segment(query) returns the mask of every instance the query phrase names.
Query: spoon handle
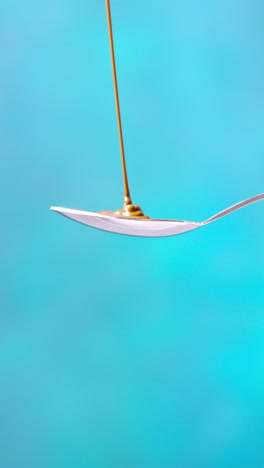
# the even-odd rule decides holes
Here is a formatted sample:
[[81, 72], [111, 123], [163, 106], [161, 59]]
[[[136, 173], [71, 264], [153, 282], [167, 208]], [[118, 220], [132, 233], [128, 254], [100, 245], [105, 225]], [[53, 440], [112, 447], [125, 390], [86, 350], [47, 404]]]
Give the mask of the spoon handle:
[[205, 221], [202, 223], [205, 224], [212, 222], [221, 218], [235, 211], [248, 205], [264, 199], [264, 193], [261, 193], [261, 194], [251, 197], [231, 206], [231, 207], [228, 208], [216, 214]]

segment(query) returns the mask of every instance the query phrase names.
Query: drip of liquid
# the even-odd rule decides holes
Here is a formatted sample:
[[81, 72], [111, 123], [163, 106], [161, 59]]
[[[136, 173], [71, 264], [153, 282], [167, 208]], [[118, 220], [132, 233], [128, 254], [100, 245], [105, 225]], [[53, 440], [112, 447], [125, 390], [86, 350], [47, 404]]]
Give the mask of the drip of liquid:
[[145, 216], [143, 212], [139, 206], [133, 204], [131, 199], [128, 181], [126, 166], [124, 145], [122, 127], [120, 106], [118, 88], [117, 76], [115, 59], [114, 44], [112, 25], [111, 13], [110, 0], [106, 0], [106, 5], [109, 37], [111, 57], [113, 78], [115, 98], [117, 117], [118, 129], [120, 145], [123, 177], [124, 189], [124, 203], [123, 208], [114, 212], [101, 212], [101, 213], [119, 217], [148, 218], [148, 216]]
[[110, 211], [102, 211], [99, 213], [104, 214], [111, 216], [122, 217], [140, 218], [145, 219], [149, 219], [149, 217], [145, 215], [144, 214], [140, 207], [136, 205], [133, 205], [130, 198], [126, 199], [125, 198], [125, 202], [123, 208], [118, 210], [114, 212]]

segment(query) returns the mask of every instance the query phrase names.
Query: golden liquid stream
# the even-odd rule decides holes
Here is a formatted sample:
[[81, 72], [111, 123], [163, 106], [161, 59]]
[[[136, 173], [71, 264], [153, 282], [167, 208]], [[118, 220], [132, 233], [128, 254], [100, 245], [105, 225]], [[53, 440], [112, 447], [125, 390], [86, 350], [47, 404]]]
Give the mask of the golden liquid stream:
[[139, 206], [133, 205], [130, 194], [126, 166], [124, 144], [123, 137], [121, 117], [118, 88], [117, 76], [115, 58], [114, 45], [112, 25], [111, 13], [110, 0], [106, 0], [106, 4], [108, 27], [109, 37], [111, 56], [112, 68], [114, 87], [116, 108], [118, 125], [118, 129], [120, 145], [122, 166], [124, 189], [124, 203], [123, 208], [114, 212], [108, 211], [103, 211], [100, 213], [114, 216], [121, 217], [148, 218], [148, 216], [145, 216], [143, 212]]

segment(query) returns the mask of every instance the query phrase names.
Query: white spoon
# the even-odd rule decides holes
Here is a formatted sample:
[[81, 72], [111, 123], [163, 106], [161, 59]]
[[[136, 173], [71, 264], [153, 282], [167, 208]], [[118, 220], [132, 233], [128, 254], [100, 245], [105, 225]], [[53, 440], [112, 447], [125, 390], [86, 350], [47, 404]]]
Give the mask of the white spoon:
[[220, 212], [203, 222], [196, 222], [172, 220], [149, 219], [120, 217], [103, 214], [65, 208], [55, 207], [51, 207], [51, 210], [55, 211], [73, 220], [89, 226], [95, 228], [115, 233], [134, 236], [151, 237], [160, 237], [171, 236], [181, 234], [204, 226], [248, 205], [264, 199], [264, 193], [249, 198], [226, 209]]

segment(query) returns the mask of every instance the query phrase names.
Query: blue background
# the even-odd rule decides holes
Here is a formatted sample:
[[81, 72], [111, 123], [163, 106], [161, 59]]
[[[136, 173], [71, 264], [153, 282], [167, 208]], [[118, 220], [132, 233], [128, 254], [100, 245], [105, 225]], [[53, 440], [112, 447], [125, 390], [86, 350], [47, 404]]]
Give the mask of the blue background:
[[[264, 294], [263, 203], [253, 205], [191, 234], [163, 239], [145, 239], [114, 235], [79, 225], [48, 211], [51, 205], [98, 211], [104, 209], [114, 210], [122, 206], [122, 184], [104, 0], [85, 0], [0, 0], [0, 193], [1, 197], [0, 394], [0, 468], [236, 468], [264, 468]], [[133, 201], [152, 217], [200, 221], [245, 198], [263, 192], [264, 148], [263, 123], [264, 115], [264, 6], [262, 0], [155, 0], [111, 1], [127, 159]]]

